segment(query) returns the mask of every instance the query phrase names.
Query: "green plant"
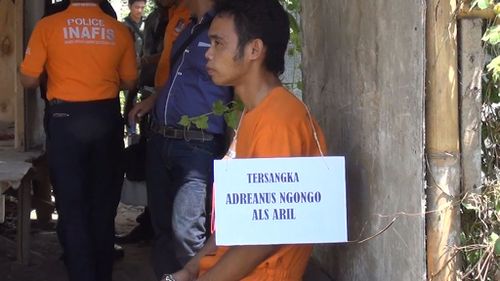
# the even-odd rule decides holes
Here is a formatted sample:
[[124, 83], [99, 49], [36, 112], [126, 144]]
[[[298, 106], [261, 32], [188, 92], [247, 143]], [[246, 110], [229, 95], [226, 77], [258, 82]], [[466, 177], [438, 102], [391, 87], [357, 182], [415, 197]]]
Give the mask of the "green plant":
[[[500, 78], [500, 26], [493, 21], [487, 24], [482, 38], [487, 56], [491, 58], [485, 68], [485, 73], [483, 80], [482, 135], [482, 158], [483, 186], [476, 192], [466, 194], [462, 202], [462, 222], [461, 245], [459, 249], [462, 253], [464, 263], [461, 275], [461, 280], [475, 280], [488, 281], [499, 280], [500, 268], [500, 175], [500, 90], [499, 86]], [[471, 9], [492, 9], [497, 15], [500, 11], [500, 1], [484, 0], [476, 0], [471, 3]]]
[[220, 116], [224, 116], [225, 121], [229, 128], [237, 129], [240, 114], [243, 110], [243, 104], [239, 101], [232, 101], [226, 104], [219, 100], [212, 104], [212, 111], [198, 116], [190, 117], [187, 115], [183, 115], [178, 123], [180, 125], [187, 129], [189, 129], [194, 126], [198, 129], [208, 129], [208, 121], [210, 115]]
[[477, 280], [494, 281], [500, 267], [499, 259], [500, 255], [500, 239], [498, 234], [500, 229], [500, 184], [497, 182], [484, 185], [484, 189], [479, 193], [471, 193], [467, 195], [462, 206], [462, 226], [461, 241], [462, 245], [460, 248], [463, 254], [464, 264], [461, 280]]

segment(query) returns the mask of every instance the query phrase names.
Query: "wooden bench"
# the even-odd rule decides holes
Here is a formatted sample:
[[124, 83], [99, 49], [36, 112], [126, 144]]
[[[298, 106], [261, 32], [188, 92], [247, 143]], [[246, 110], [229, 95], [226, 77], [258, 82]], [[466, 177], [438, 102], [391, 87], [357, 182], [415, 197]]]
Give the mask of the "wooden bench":
[[[12, 189], [16, 191], [18, 196], [17, 211], [16, 239], [17, 259], [21, 264], [28, 264], [30, 251], [30, 224], [31, 202], [32, 181], [34, 174], [34, 170], [31, 161], [37, 157], [40, 156], [41, 152], [18, 152], [11, 149], [0, 150], [0, 201], [4, 202], [5, 198], [4, 194], [7, 190]], [[4, 209], [0, 207], [0, 218], [4, 218]]]

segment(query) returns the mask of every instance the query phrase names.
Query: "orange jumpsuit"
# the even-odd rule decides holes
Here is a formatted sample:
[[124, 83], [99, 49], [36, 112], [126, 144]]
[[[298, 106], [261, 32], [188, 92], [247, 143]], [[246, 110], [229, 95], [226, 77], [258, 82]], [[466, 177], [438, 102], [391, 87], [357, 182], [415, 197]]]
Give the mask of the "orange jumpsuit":
[[[255, 108], [244, 113], [242, 121], [237, 133], [236, 158], [292, 157], [307, 156], [320, 156], [319, 146], [322, 152], [326, 153], [325, 140], [322, 131], [314, 120], [310, 117], [305, 107], [296, 97], [283, 87], [278, 87], [273, 89], [265, 99]], [[274, 254], [264, 261], [251, 273], [241, 281], [301, 281], [312, 249], [312, 245], [282, 245]], [[204, 256], [200, 262], [200, 275], [202, 275], [218, 262], [218, 261], [230, 247], [218, 247], [216, 254], [212, 256]], [[312, 124], [313, 123], [319, 139], [315, 140]]]

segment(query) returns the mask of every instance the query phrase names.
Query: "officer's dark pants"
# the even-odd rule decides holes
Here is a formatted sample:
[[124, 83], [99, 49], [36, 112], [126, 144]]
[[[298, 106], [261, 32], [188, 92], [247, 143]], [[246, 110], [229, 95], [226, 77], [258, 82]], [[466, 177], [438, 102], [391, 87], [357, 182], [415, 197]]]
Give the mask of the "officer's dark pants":
[[64, 251], [64, 259], [71, 281], [111, 281], [113, 258], [114, 230], [114, 220], [119, 199], [123, 180], [122, 156], [123, 146], [123, 124], [117, 99], [104, 101], [79, 103], [62, 103], [50, 105], [49, 111], [47, 144], [50, 173], [55, 195], [58, 218], [57, 234]]

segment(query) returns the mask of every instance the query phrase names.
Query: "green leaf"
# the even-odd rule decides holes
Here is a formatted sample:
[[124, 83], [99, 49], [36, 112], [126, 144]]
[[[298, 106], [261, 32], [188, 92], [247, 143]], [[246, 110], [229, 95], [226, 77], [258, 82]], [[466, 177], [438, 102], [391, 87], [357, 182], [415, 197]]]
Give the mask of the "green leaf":
[[233, 111], [235, 110], [228, 112], [225, 115], [224, 113], [224, 118], [228, 127], [232, 128], [233, 129], [237, 129], [239, 122], [240, 113], [237, 111]]
[[462, 203], [462, 205], [465, 209], [470, 210], [477, 210], [477, 207], [473, 205], [470, 203]]
[[487, 9], [490, 5], [491, 4], [490, 0], [477, 0], [477, 6], [481, 9]]
[[201, 116], [192, 118], [192, 121], [197, 128], [200, 129], [208, 129], [208, 120], [209, 120], [208, 116], [204, 115]]
[[232, 101], [231, 105], [231, 109], [235, 111], [242, 112], [244, 109], [244, 105], [242, 101], [238, 100], [233, 100], [235, 101]]
[[223, 100], [217, 100], [217, 101], [213, 103], [212, 108], [214, 115], [218, 116], [222, 116], [225, 112], [229, 110], [229, 108], [221, 101]]
[[494, 251], [495, 255], [500, 255], [500, 236], [494, 232], [490, 235], [489, 239], [490, 246], [491, 244], [494, 248]]
[[496, 91], [494, 91], [489, 97], [489, 102], [492, 103], [499, 103], [500, 101], [500, 92]]
[[495, 26], [488, 27], [484, 34], [482, 38], [482, 40], [492, 45], [495, 45], [499, 43], [500, 41], [500, 27], [499, 25], [495, 25]]
[[191, 121], [189, 117], [190, 116], [184, 115], [180, 118], [182, 119], [177, 123], [180, 125], [184, 127], [189, 128], [191, 124]]
[[298, 80], [296, 87], [302, 91], [304, 91], [304, 85], [302, 80], [300, 80], [299, 82]]
[[492, 60], [487, 66], [488, 71], [491, 72], [492, 72], [492, 77], [494, 81], [498, 81], [500, 77], [500, 56], [498, 56]]
[[500, 238], [497, 238], [494, 245], [494, 252], [496, 256], [500, 256]]

